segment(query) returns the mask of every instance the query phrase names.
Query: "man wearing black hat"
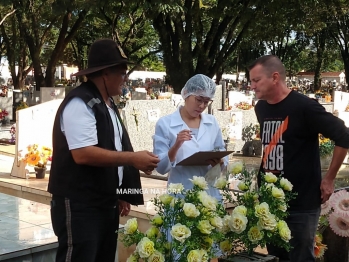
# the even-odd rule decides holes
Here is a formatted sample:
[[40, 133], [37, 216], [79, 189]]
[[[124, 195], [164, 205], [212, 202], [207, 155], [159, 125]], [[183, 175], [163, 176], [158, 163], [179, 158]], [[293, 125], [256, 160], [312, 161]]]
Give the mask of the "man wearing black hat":
[[[141, 186], [139, 170], [148, 174], [156, 167], [159, 160], [157, 156], [147, 151], [134, 152], [128, 135], [112, 97], [121, 94], [123, 85], [127, 80], [126, 72], [129, 61], [121, 49], [112, 39], [101, 39], [93, 43], [90, 50], [88, 60], [88, 68], [75, 74], [77, 76], [86, 75], [88, 81], [75, 88], [65, 97], [56, 114], [53, 130], [53, 152], [48, 191], [52, 194], [51, 209], [51, 217], [53, 229], [58, 238], [59, 246], [57, 250], [56, 261], [114, 262], [117, 240], [116, 231], [119, 225], [119, 214], [126, 217], [130, 210], [130, 204], [136, 205], [143, 204], [143, 196], [140, 192]], [[127, 195], [117, 195], [117, 188], [122, 192], [134, 192]]]

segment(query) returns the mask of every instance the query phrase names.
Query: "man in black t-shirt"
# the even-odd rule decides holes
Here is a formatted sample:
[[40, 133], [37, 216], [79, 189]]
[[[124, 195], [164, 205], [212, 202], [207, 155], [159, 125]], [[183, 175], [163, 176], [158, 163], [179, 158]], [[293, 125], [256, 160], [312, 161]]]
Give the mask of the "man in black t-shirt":
[[[334, 190], [334, 181], [337, 173], [347, 153], [349, 146], [349, 135], [348, 130], [343, 121], [326, 111], [318, 102], [286, 87], [286, 75], [284, 66], [278, 57], [271, 55], [267, 55], [257, 59], [249, 68], [251, 84], [251, 89], [255, 91], [256, 96], [259, 100], [255, 108], [256, 115], [260, 125], [260, 134], [264, 150], [261, 171], [270, 172], [276, 174], [281, 174], [293, 184], [293, 191], [298, 193], [297, 197], [290, 202], [289, 215], [286, 221], [291, 230], [292, 238], [290, 242], [293, 249], [288, 253], [284, 250], [268, 245], [268, 253], [278, 257], [282, 260], [288, 260], [295, 262], [315, 261], [314, 254], [314, 240], [320, 212], [320, 205], [328, 200]], [[332, 162], [323, 179], [321, 175], [318, 135], [320, 133], [329, 138], [335, 142]]]

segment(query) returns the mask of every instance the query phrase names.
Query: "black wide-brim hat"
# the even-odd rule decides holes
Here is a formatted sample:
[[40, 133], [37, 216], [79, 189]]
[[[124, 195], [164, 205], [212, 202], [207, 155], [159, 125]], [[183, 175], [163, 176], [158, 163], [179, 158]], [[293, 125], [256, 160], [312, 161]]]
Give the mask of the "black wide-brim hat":
[[72, 75], [75, 76], [87, 75], [104, 69], [110, 67], [117, 65], [124, 64], [134, 64], [130, 62], [119, 45], [111, 39], [101, 39], [97, 40], [91, 45], [88, 57], [88, 64], [87, 69], [82, 70]]

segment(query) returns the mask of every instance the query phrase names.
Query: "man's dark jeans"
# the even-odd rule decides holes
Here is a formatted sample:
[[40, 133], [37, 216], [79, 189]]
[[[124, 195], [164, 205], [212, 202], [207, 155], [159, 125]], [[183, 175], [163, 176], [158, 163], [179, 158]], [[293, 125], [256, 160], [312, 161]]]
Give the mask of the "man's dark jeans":
[[290, 252], [288, 252], [285, 250], [274, 246], [268, 245], [267, 246], [268, 253], [277, 257], [282, 261], [301, 262], [311, 262], [315, 261], [314, 252], [314, 240], [318, 224], [319, 217], [320, 213], [320, 208], [315, 210], [302, 211], [302, 212], [297, 211], [289, 212], [289, 216], [285, 219], [291, 231], [292, 238], [290, 241], [292, 248]]

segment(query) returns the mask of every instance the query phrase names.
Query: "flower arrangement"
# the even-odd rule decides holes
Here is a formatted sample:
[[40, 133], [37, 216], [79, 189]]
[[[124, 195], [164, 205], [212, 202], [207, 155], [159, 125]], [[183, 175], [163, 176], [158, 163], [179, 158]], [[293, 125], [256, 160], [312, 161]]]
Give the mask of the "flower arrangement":
[[4, 120], [6, 116], [8, 116], [9, 113], [7, 113], [9, 112], [4, 109], [0, 109], [0, 120]]
[[23, 101], [21, 101], [16, 105], [15, 109], [16, 107], [16, 110], [20, 110], [26, 108], [28, 108], [29, 107], [27, 103]]
[[19, 158], [23, 161], [28, 165], [40, 168], [46, 168], [47, 162], [52, 160], [52, 149], [43, 145], [40, 149], [37, 144], [34, 144], [32, 145], [27, 146], [27, 151], [24, 156], [25, 157]]
[[14, 144], [15, 144], [16, 140], [16, 124], [12, 124], [14, 125], [11, 125], [10, 132], [9, 130], [11, 137], [9, 140], [9, 143]]
[[246, 102], [240, 102], [236, 104], [235, 103], [235, 107], [243, 110], [248, 110], [254, 107], [250, 104]]
[[316, 244], [315, 249], [315, 253], [319, 259], [322, 257], [327, 248], [327, 246], [321, 243], [322, 241], [322, 234], [328, 226], [331, 228], [334, 233], [342, 237], [349, 237], [349, 193], [345, 190], [339, 190], [331, 195], [330, 199], [321, 205], [321, 211], [318, 226], [317, 232], [317, 236], [315, 240]]
[[226, 213], [224, 206], [216, 199], [208, 195], [205, 191], [208, 187], [204, 177], [198, 177], [194, 176], [192, 180], [193, 185], [193, 189], [189, 190], [184, 190], [183, 184], [170, 184], [168, 188], [168, 193], [155, 197], [152, 201], [158, 213], [150, 220], [151, 226], [145, 233], [139, 232], [136, 218], [129, 219], [124, 228], [119, 230], [121, 242], [126, 246], [136, 245], [134, 253], [128, 258], [127, 262], [134, 261], [162, 262], [185, 261], [193, 262], [196, 261], [207, 261], [212, 258], [219, 256], [219, 244], [224, 237], [221, 231], [222, 223], [222, 218]]
[[268, 243], [289, 250], [290, 248], [289, 240], [291, 239], [291, 233], [284, 219], [287, 215], [288, 202], [295, 197], [296, 193], [292, 192], [293, 185], [286, 179], [281, 176], [278, 177], [271, 173], [261, 174], [261, 184], [259, 188], [253, 184], [257, 174], [256, 170], [250, 171], [247, 170], [245, 165], [239, 162], [233, 164], [230, 173], [239, 177], [238, 189], [241, 191], [233, 191], [229, 188], [229, 184], [224, 177], [218, 179], [215, 184], [222, 192], [224, 199], [236, 206], [231, 213], [223, 218], [223, 226], [224, 240], [221, 244], [221, 248], [226, 257], [231, 257], [244, 251], [251, 255], [257, 246], [264, 248]]
[[333, 141], [328, 138], [326, 138], [321, 134], [319, 134], [319, 147], [320, 157], [325, 157], [331, 155], [333, 153], [334, 147], [335, 146]]

